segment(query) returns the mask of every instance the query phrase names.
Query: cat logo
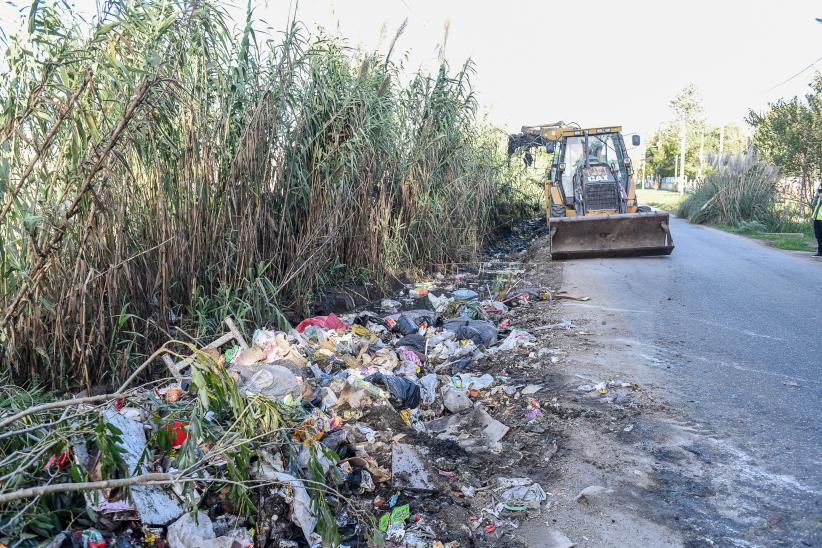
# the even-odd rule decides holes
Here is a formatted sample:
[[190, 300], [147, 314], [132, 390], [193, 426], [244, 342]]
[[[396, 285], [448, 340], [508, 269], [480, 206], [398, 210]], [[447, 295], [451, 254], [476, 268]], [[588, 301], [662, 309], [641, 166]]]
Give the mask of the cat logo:
[[587, 176], [588, 182], [609, 182], [610, 180], [609, 176], [603, 175], [591, 175], [593, 176]]

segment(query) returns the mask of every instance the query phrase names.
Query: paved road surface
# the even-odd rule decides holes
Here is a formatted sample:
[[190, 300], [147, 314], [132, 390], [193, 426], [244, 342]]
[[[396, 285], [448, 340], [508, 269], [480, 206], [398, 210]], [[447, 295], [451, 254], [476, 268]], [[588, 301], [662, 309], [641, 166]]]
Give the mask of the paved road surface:
[[[762, 518], [788, 523], [786, 545], [822, 543], [822, 388], [822, 261], [767, 247], [755, 241], [672, 218], [671, 227], [676, 247], [671, 257], [579, 260], [566, 262], [565, 285], [573, 285], [592, 296], [591, 305], [617, 310], [627, 328], [626, 338], [638, 341], [638, 354], [646, 366], [658, 368], [658, 376], [704, 432], [723, 441], [728, 450], [715, 467], [734, 467], [734, 479], [742, 490], [760, 495]], [[732, 524], [736, 534], [756, 545], [764, 544], [739, 524]]]

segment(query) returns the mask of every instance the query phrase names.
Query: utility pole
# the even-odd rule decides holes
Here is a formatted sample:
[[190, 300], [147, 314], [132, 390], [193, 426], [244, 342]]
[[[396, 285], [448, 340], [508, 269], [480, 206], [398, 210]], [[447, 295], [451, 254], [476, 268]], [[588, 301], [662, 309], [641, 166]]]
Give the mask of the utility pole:
[[685, 165], [686, 143], [686, 121], [684, 115], [680, 120], [680, 146], [679, 169], [679, 181], [678, 188], [680, 195], [684, 195], [685, 175]]
[[722, 163], [722, 159], [724, 144], [724, 124], [720, 128], [719, 140], [718, 161], [718, 167], [721, 167]]
[[642, 162], [641, 167], [641, 188], [645, 189], [646, 181], [646, 161], [644, 155], [641, 161]]
[[679, 155], [675, 155], [675, 175], [674, 179], [677, 184], [679, 183]]
[[697, 177], [701, 180], [703, 173], [703, 166], [704, 148], [705, 134], [704, 127], [704, 123], [701, 127], [700, 144], [699, 158], [698, 165], [698, 173]]

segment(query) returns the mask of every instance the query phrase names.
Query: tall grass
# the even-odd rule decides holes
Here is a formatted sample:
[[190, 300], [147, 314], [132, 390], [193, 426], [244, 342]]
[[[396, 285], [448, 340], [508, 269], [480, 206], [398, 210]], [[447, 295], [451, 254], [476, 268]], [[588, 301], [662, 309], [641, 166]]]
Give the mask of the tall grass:
[[754, 151], [750, 150], [747, 154], [729, 155], [710, 159], [715, 168], [678, 207], [678, 215], [686, 218], [693, 223], [726, 225], [732, 227], [741, 227], [747, 224], [757, 224], [767, 227], [777, 222], [777, 186], [779, 179], [778, 169], [760, 159]]
[[116, 0], [106, 3], [101, 18], [88, 26], [61, 3], [39, 2], [32, 9], [25, 34], [10, 38], [6, 55], [9, 73], [0, 83], [0, 282], [2, 369], [19, 382], [38, 377], [54, 387], [100, 384], [122, 378], [135, 358], [181, 328], [197, 339], [218, 328], [220, 318], [230, 312], [249, 325], [275, 324], [308, 312], [330, 271], [379, 277], [382, 273], [463, 261], [497, 228], [528, 213], [531, 203], [501, 153], [499, 136], [477, 122], [470, 63], [452, 71], [444, 62], [435, 74], [415, 73], [407, 77], [392, 57], [401, 28], [385, 53], [355, 53], [340, 39], [310, 32], [295, 22], [277, 39], [256, 34], [250, 10], [245, 27], [235, 35], [217, 1]]

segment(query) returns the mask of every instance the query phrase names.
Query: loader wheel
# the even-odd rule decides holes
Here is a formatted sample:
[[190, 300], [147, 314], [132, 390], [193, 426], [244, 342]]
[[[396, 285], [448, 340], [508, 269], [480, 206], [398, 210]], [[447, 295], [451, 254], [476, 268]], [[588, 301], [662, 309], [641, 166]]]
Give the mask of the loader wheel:
[[550, 205], [550, 215], [552, 218], [561, 217], [565, 217], [565, 207], [561, 204], [554, 204], [553, 201]]
[[637, 208], [637, 212], [651, 212], [652, 210], [653, 209], [649, 206], [645, 205], [639, 205]]

